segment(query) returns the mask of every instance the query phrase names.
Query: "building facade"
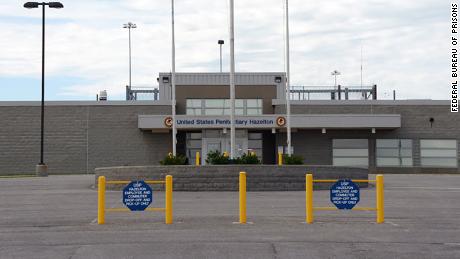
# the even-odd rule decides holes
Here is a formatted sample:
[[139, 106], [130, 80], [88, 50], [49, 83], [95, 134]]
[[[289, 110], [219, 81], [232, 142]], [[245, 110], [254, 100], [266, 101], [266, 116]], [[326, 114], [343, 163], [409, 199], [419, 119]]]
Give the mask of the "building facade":
[[[229, 76], [225, 73], [177, 73], [176, 78], [176, 122], [171, 120], [171, 80], [169, 73], [159, 73], [159, 101], [85, 101], [47, 102], [45, 110], [45, 162], [49, 165], [49, 173], [93, 173], [95, 167], [157, 164], [172, 148], [171, 125], [177, 123], [177, 152], [187, 156], [192, 163], [198, 151], [204, 164], [208, 152], [215, 150], [223, 152], [230, 150], [230, 125]], [[291, 100], [292, 150], [294, 154], [302, 156], [306, 164], [368, 167], [371, 172], [394, 173], [458, 173], [460, 126], [457, 114], [449, 112], [449, 101], [415, 100], [336, 100], [303, 100]], [[236, 155], [254, 151], [265, 164], [276, 164], [278, 151], [286, 154], [285, 73], [237, 73], [235, 110], [236, 116]], [[0, 113], [2, 120], [0, 131], [0, 174], [33, 173], [39, 156], [40, 116], [40, 102], [0, 102]]]

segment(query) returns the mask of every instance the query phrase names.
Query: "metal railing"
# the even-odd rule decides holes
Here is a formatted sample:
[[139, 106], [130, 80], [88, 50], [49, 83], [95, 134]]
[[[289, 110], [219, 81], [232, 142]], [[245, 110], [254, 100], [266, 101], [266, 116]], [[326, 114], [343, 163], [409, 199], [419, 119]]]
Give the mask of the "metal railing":
[[148, 87], [136, 87], [126, 86], [126, 100], [159, 100], [159, 90], [158, 88]]
[[[128, 184], [133, 181], [117, 180], [112, 180], [106, 181], [105, 176], [98, 176], [98, 214], [97, 221], [99, 225], [105, 224], [105, 216], [106, 212], [130, 212], [130, 208], [106, 208], [106, 201], [105, 197], [107, 184]], [[165, 224], [173, 224], [173, 203], [172, 199], [173, 191], [173, 179], [171, 175], [167, 175], [164, 180], [149, 180], [143, 181], [147, 184], [165, 184], [165, 207], [161, 208], [146, 208], [145, 211], [159, 211], [165, 213]]]
[[[380, 224], [384, 222], [384, 180], [383, 175], [377, 175], [375, 180], [360, 179], [356, 180], [352, 180], [352, 182], [357, 183], [376, 183], [376, 207], [355, 207], [351, 210], [368, 211], [376, 211], [376, 223]], [[334, 183], [339, 179], [318, 179], [314, 180], [312, 174], [307, 174], [305, 186], [306, 186], [306, 223], [311, 224], [313, 223], [314, 215], [314, 211], [337, 210], [337, 207], [313, 207], [313, 183]]]
[[[291, 100], [370, 100], [368, 99], [377, 100], [377, 85], [369, 86], [344, 86], [338, 85], [337, 87], [329, 86], [291, 86], [290, 94]], [[126, 100], [159, 100], [159, 89], [152, 87], [134, 87], [126, 86]]]
[[290, 91], [291, 95], [291, 100], [366, 100], [370, 99], [375, 100], [377, 99], [377, 85], [369, 86], [344, 86], [338, 85], [337, 87], [325, 86], [292, 86]]

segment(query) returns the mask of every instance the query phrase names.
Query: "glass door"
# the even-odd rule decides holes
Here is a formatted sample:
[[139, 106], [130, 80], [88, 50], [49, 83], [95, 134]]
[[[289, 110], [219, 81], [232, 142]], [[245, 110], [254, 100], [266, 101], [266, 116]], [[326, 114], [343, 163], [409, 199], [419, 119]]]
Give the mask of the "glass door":
[[218, 138], [205, 138], [204, 140], [203, 138], [203, 143], [202, 148], [203, 146], [201, 162], [203, 165], [206, 164], [206, 160], [207, 156], [208, 153], [214, 151], [223, 152], [222, 149], [222, 139]]

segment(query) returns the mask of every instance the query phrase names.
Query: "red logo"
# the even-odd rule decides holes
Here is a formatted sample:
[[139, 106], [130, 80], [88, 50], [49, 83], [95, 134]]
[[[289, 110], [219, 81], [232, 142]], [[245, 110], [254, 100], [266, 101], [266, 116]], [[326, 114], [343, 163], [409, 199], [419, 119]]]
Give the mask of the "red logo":
[[281, 127], [285, 126], [286, 122], [286, 119], [283, 117], [281, 116], [277, 118], [276, 121], [276, 122], [279, 127]]
[[167, 127], [172, 127], [173, 123], [173, 121], [172, 117], [166, 117], [164, 121], [164, 125]]

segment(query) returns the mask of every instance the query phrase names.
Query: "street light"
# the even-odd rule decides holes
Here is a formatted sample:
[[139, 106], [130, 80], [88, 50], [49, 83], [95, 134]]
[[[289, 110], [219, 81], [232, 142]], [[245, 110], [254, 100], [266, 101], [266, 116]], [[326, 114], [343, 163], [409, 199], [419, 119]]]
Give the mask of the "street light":
[[331, 76], [332, 74], [335, 78], [335, 85], [333, 86], [337, 87], [337, 76], [342, 74], [338, 71], [336, 70], [335, 69], [332, 73], [331, 71]]
[[220, 71], [222, 74], [222, 45], [224, 44], [224, 40], [218, 40], [218, 44], [220, 45]]
[[129, 85], [130, 89], [132, 87], [131, 80], [131, 29], [137, 28], [136, 24], [129, 22], [128, 23], [123, 25], [123, 28], [127, 28], [129, 32]]
[[36, 2], [28, 2], [24, 4], [24, 7], [30, 9], [37, 8], [42, 5], [42, 81], [41, 116], [41, 134], [40, 157], [40, 163], [36, 167], [36, 174], [40, 176], [47, 176], [47, 166], [44, 162], [44, 104], [45, 80], [45, 73], [44, 75], [45, 67], [45, 7], [46, 5], [51, 8], [55, 8], [59, 9], [64, 7], [62, 3], [58, 2], [47, 2], [49, 3], [43, 2], [42, 3]]

